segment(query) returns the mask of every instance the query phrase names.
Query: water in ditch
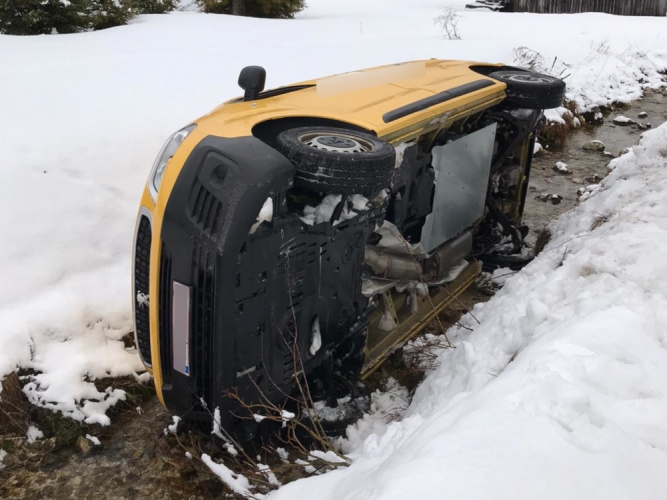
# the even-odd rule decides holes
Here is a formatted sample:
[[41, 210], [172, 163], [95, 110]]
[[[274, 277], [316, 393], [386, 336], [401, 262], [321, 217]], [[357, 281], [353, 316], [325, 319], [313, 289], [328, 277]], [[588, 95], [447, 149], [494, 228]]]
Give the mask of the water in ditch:
[[[613, 110], [605, 116], [603, 125], [578, 128], [569, 136], [562, 148], [547, 150], [534, 158], [523, 221], [530, 229], [529, 241], [534, 242], [536, 236], [547, 224], [575, 206], [577, 202], [577, 191], [584, 186], [597, 183], [610, 172], [606, 165], [624, 149], [637, 144], [643, 131], [636, 125], [615, 125], [612, 120], [618, 116], [624, 116], [642, 124], [649, 123], [653, 126], [658, 126], [667, 121], [667, 92], [647, 92], [643, 99]], [[584, 150], [582, 146], [593, 140], [601, 141], [604, 145], [603, 151]], [[564, 174], [552, 170], [557, 162], [565, 163], [572, 173]], [[540, 195], [558, 195], [562, 198], [558, 204], [553, 204], [551, 200], [543, 201], [545, 197]], [[604, 151], [612, 153], [613, 157], [604, 155]], [[647, 117], [639, 118], [641, 113], [646, 113]]]

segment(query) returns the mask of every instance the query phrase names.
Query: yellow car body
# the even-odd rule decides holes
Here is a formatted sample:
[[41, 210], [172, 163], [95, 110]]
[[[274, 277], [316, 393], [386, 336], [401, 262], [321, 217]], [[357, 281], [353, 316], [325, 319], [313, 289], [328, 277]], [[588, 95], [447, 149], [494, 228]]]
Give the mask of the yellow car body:
[[[371, 132], [394, 145], [447, 127], [454, 122], [497, 104], [504, 99], [506, 85], [476, 72], [470, 68], [478, 63], [432, 59], [408, 64], [423, 65], [424, 70], [419, 75], [403, 80], [379, 84], [324, 98], [318, 96], [318, 81], [307, 81], [293, 85], [304, 89], [254, 101], [246, 102], [239, 98], [228, 101], [210, 113], [194, 121], [196, 127], [183, 142], [167, 165], [155, 203], [147, 187], [141, 199], [139, 213], [149, 216], [152, 228], [152, 241], [150, 249], [150, 265], [149, 298], [159, 297], [160, 235], [164, 211], [172, 189], [186, 160], [200, 141], [209, 136], [232, 138], [252, 136], [254, 127], [263, 122], [293, 117], [323, 118], [351, 124]], [[388, 123], [382, 118], [387, 112], [465, 85], [480, 81], [489, 82], [488, 86], [453, 98]], [[148, 371], [153, 375], [157, 396], [163, 404], [162, 389], [163, 385], [158, 334], [158, 300], [149, 300], [151, 359], [142, 359]], [[391, 65], [362, 71], [368, 73], [381, 71]], [[132, 300], [135, 308], [139, 307], [135, 291]]]
[[[142, 361], [152, 375], [159, 401], [182, 418], [209, 421], [215, 411], [223, 426], [240, 426], [247, 437], [256, 431], [237, 419], [238, 412], [268, 400], [276, 409], [299, 399], [305, 381], [311, 398], [336, 406], [345, 393], [350, 401], [370, 401], [362, 383], [397, 347], [414, 336], [473, 284], [483, 268], [511, 267], [516, 269], [530, 261], [530, 249], [524, 241], [529, 229], [521, 224], [537, 131], [544, 119], [542, 110], [562, 105], [566, 84], [554, 77], [503, 65], [430, 59], [361, 70], [263, 91], [266, 73], [261, 67], [245, 67], [238, 81], [246, 94], [226, 102], [174, 134], [159, 153], [142, 195], [135, 229], [132, 293], [135, 340]], [[320, 208], [329, 214], [315, 217]]]

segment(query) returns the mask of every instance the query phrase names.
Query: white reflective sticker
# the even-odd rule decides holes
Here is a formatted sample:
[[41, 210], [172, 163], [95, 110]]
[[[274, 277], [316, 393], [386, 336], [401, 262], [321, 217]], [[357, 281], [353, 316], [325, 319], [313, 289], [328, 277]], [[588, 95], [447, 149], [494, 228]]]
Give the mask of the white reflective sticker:
[[183, 374], [190, 376], [189, 355], [190, 319], [190, 287], [173, 281], [172, 308], [172, 348], [173, 358], [172, 360], [174, 369]]

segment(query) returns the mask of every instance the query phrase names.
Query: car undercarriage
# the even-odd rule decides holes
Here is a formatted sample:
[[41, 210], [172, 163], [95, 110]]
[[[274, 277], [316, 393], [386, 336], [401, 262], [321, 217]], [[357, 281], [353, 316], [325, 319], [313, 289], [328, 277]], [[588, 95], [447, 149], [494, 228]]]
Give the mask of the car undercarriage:
[[[165, 205], [160, 237], [157, 318], [158, 340], [149, 346], [158, 353], [161, 393], [166, 405], [188, 420], [210, 420], [214, 410], [220, 424], [251, 439], [261, 427], [254, 415], [256, 406], [288, 409], [297, 418], [311, 418], [313, 407], [342, 408], [339, 415], [359, 415], [369, 400], [363, 381], [398, 347], [418, 333], [475, 281], [482, 269], [519, 268], [530, 261], [533, 253], [524, 240], [529, 230], [520, 223], [529, 179], [536, 132], [543, 120], [542, 109], [561, 104], [563, 89], [555, 79], [510, 68], [485, 67], [479, 71], [507, 82], [507, 97], [469, 108], [454, 119], [446, 112], [402, 138], [385, 140], [350, 123], [314, 117], [291, 117], [259, 123], [248, 138], [204, 137], [187, 157]], [[251, 89], [264, 88], [256, 68], [240, 80], [250, 101], [262, 97]], [[386, 123], [415, 111], [399, 108], [383, 116]], [[135, 292], [148, 286], [137, 281], [137, 256], [146, 255], [135, 249]], [[152, 226], [140, 222], [137, 239], [140, 244]], [[471, 92], [488, 86], [484, 80], [466, 89]]]

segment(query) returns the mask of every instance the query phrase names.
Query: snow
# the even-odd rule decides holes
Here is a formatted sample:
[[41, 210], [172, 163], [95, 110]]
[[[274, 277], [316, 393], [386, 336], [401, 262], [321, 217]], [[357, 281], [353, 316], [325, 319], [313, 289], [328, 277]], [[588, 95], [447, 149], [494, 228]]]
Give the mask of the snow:
[[95, 445], [97, 446], [101, 445], [100, 439], [95, 436], [89, 435], [91, 434], [86, 434], [86, 436], [85, 437]]
[[[98, 391], [93, 381], [107, 377], [131, 376], [143, 370], [135, 350], [125, 348], [121, 339], [132, 332], [130, 287], [131, 249], [138, 202], [153, 160], [167, 136], [241, 91], [236, 84], [239, 70], [250, 63], [266, 67], [269, 87], [384, 64], [433, 57], [514, 63], [518, 46], [540, 52], [546, 67], [567, 70], [568, 96], [584, 111], [616, 100], [626, 102], [639, 97], [643, 88], [661, 85], [659, 71], [667, 69], [667, 31], [662, 18], [627, 18], [594, 13], [562, 16], [465, 11], [459, 24], [462, 40], [445, 40], [433, 20], [447, 4], [462, 9], [465, 2], [450, 0], [308, 0], [308, 8], [293, 20], [273, 20], [199, 14], [192, 0], [181, 0], [179, 8], [190, 12], [140, 16], [127, 26], [81, 34], [26, 37], [0, 36], [0, 137], [5, 137], [0, 179], [0, 277], [0, 378], [19, 367], [33, 370], [36, 374], [26, 392], [32, 402], [88, 423], [108, 424], [107, 409], [124, 398], [123, 390]], [[314, 53], [336, 53], [336, 57], [293, 57], [305, 41]]]
[[282, 486], [268, 465], [259, 463], [258, 462], [257, 467], [261, 474], [265, 476], [270, 484], [274, 486], [278, 487]]
[[293, 413], [283, 409], [281, 412], [282, 428], [286, 427], [288, 421], [289, 421], [295, 417], [295, 414]]
[[410, 399], [408, 390], [391, 377], [385, 383], [385, 391], [377, 390], [371, 394], [371, 405], [370, 412], [365, 415], [353, 425], [348, 426], [345, 438], [339, 440], [338, 444], [342, 452], [348, 454], [361, 446], [368, 439], [385, 433], [389, 424], [402, 418], [408, 407]]
[[276, 452], [279, 456], [282, 461], [287, 461], [289, 457], [289, 455], [287, 451], [283, 448], [281, 447], [277, 447], [276, 450]]
[[456, 349], [440, 350], [438, 365], [418, 388], [402, 420], [380, 426], [362, 440], [354, 440], [345, 454], [354, 460], [350, 467], [288, 484], [270, 498], [297, 500], [309, 498], [314, 490], [322, 500], [359, 498], [361, 492], [371, 492], [368, 497], [386, 500], [410, 498], [525, 499], [663, 499], [667, 494], [667, 421], [667, 385], [667, 262], [664, 251], [667, 241], [667, 124], [643, 134], [640, 144], [610, 164], [612, 171], [574, 211], [565, 214], [552, 224], [553, 240], [529, 266], [508, 278], [504, 287], [488, 303], [476, 305], [473, 312], [479, 324], [468, 314], [461, 319], [462, 327], [453, 327], [448, 334], [458, 340]]
[[271, 222], [273, 219], [273, 199], [269, 196], [265, 201], [259, 213], [257, 218], [257, 222], [251, 227], [250, 234], [253, 234], [262, 222]]
[[[304, 216], [300, 219], [307, 225], [319, 224], [323, 222], [329, 222], [333, 215], [335, 209], [342, 200], [342, 195], [338, 194], [332, 194], [324, 197], [320, 203], [315, 207], [307, 205], [304, 209]], [[340, 217], [334, 224], [335, 225], [342, 221], [351, 219], [359, 215], [353, 210], [365, 210], [369, 200], [362, 195], [356, 194], [348, 196]]]
[[312, 325], [312, 330], [311, 334], [312, 338], [311, 345], [309, 349], [310, 354], [314, 356], [319, 350], [321, 348], [322, 342], [320, 326], [319, 317], [316, 317]]
[[622, 115], [617, 115], [613, 120], [613, 122], [619, 124], [623, 124], [634, 123], [634, 120]]
[[561, 106], [560, 108], [545, 110], [544, 114], [548, 121], [562, 124], [566, 123], [563, 117], [571, 115], [571, 112], [567, 109]]
[[328, 462], [333, 464], [342, 463], [346, 463], [346, 460], [342, 457], [330, 450], [326, 452], [319, 450], [314, 450], [309, 453], [308, 460], [320, 460]]
[[562, 162], [557, 162], [555, 165], [555, 169], [559, 171], [560, 172], [566, 173], [569, 172], [568, 165]]
[[396, 329], [397, 325], [389, 309], [385, 309], [378, 323], [377, 327], [379, 331], [386, 332], [390, 332]]
[[217, 476], [221, 479], [223, 483], [231, 489], [235, 493], [246, 498], [254, 498], [250, 491], [253, 487], [249, 482], [247, 478], [240, 474], [235, 473], [221, 463], [219, 464], [214, 462], [208, 454], [202, 454], [201, 459], [204, 464]]
[[177, 416], [172, 416], [172, 419], [173, 423], [168, 426], [168, 431], [172, 433], [177, 433], [178, 426], [180, 422], [181, 418]]
[[394, 147], [396, 156], [395, 164], [395, 168], [399, 168], [403, 162], [404, 157], [405, 153], [405, 150], [414, 144], [414, 142], [404, 142]]
[[221, 429], [221, 417], [220, 410], [217, 406], [214, 411], [213, 422], [213, 428], [211, 434], [212, 434], [222, 439], [223, 441], [228, 442], [228, 438], [222, 434]]
[[38, 440], [43, 438], [44, 436], [43, 432], [33, 425], [29, 425], [26, 435], [27, 440], [30, 444], [34, 443]]

